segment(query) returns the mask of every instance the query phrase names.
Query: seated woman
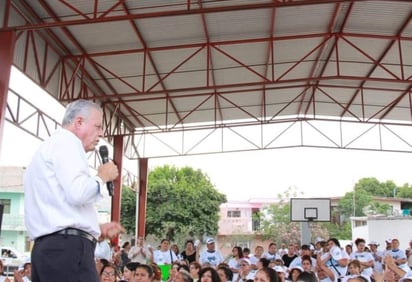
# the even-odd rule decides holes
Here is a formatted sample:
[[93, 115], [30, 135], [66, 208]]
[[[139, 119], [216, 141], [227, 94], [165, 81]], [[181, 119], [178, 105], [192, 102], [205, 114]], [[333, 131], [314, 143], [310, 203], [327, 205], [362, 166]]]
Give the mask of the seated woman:
[[360, 261], [355, 259], [350, 262], [348, 266], [348, 272], [349, 274], [342, 277], [342, 282], [347, 282], [349, 279], [356, 278], [359, 276], [361, 276], [367, 280], [369, 282], [370, 282], [370, 277], [366, 276], [363, 276], [361, 273], [361, 265]]

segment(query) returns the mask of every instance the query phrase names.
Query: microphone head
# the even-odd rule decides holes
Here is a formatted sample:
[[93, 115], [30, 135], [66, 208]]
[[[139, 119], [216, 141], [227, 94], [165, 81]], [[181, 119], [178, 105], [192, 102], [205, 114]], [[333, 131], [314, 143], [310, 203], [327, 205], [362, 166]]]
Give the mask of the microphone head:
[[108, 150], [107, 146], [105, 145], [103, 145], [99, 147], [99, 153], [102, 158], [106, 157], [107, 158], [109, 153]]

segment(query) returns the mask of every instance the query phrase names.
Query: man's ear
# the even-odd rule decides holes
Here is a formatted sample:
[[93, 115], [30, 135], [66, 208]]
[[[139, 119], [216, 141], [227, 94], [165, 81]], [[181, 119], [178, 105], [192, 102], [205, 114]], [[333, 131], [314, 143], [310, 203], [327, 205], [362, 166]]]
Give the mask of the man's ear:
[[83, 117], [79, 117], [81, 116], [77, 117], [74, 120], [73, 124], [75, 129], [76, 129], [80, 128], [82, 124], [84, 121]]

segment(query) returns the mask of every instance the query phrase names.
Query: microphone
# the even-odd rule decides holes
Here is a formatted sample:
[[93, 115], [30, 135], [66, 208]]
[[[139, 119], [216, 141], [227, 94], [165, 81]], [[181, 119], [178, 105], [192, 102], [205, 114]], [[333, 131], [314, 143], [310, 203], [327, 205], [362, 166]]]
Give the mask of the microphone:
[[[108, 154], [108, 150], [107, 146], [103, 145], [99, 147], [99, 153], [101, 157], [103, 164], [109, 162]], [[110, 181], [106, 183], [109, 196], [113, 196], [114, 185], [112, 181]]]

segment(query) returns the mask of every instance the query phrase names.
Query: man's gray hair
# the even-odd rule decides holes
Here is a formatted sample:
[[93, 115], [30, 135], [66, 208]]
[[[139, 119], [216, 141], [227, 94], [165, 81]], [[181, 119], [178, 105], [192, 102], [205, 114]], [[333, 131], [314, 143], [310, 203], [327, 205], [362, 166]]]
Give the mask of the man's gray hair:
[[87, 120], [90, 114], [90, 110], [92, 109], [96, 109], [97, 110], [102, 111], [101, 107], [97, 104], [91, 101], [82, 99], [80, 99], [70, 103], [66, 108], [66, 109], [62, 122], [62, 126], [65, 126], [71, 124], [77, 116], [81, 116]]

